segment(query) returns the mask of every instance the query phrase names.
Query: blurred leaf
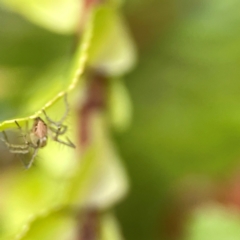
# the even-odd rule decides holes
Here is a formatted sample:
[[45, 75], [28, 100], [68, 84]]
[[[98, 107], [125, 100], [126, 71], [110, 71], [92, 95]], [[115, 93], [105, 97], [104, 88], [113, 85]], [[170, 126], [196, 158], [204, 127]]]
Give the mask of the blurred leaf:
[[4, 194], [4, 198], [2, 198], [0, 206], [0, 219], [4, 219], [4, 231], [2, 237], [0, 234], [0, 239], [5, 239], [5, 237], [12, 239], [17, 233], [21, 232], [25, 225], [26, 226], [38, 215], [43, 212], [47, 212], [60, 204], [62, 200], [62, 194], [65, 188], [65, 182], [61, 179], [55, 179], [47, 175], [44, 171], [40, 171], [35, 168], [33, 168], [28, 171], [28, 174], [24, 174], [27, 172], [20, 170], [21, 171], [8, 172], [8, 176], [2, 176], [1, 182], [4, 182], [7, 187], [1, 190], [1, 195]]
[[132, 104], [130, 99], [129, 94], [125, 86], [122, 82], [121, 80], [116, 79], [112, 79], [109, 83], [108, 107], [109, 113], [109, 118], [115, 130], [120, 131], [124, 130], [129, 127], [130, 124], [132, 119]]
[[123, 240], [123, 238], [121, 232], [119, 228], [119, 226], [115, 218], [112, 214], [108, 213], [109, 214], [105, 214], [102, 218], [101, 225], [101, 230], [102, 236], [101, 240]]
[[41, 69], [45, 67], [54, 62], [60, 58], [66, 57], [70, 52], [71, 41], [72, 36], [66, 36], [48, 31], [33, 24], [29, 22], [20, 16], [4, 9], [0, 6], [0, 23], [1, 21], [0, 30], [0, 50], [1, 54], [0, 57], [0, 61], [1, 69], [3, 66], [8, 67], [25, 67], [32, 68], [32, 74], [34, 69]]
[[136, 54], [134, 45], [130, 36], [127, 28], [123, 21], [122, 17], [117, 10], [109, 7], [101, 7], [97, 12], [94, 24], [94, 30], [93, 39], [91, 47], [89, 53], [89, 61], [91, 66], [99, 70], [104, 72], [109, 75], [119, 75], [124, 73], [128, 71], [132, 68], [135, 63], [136, 59]]
[[25, 17], [31, 21], [35, 23], [52, 31], [63, 33], [71, 33], [76, 31], [79, 18], [81, 16], [82, 4], [83, 1], [75, 0], [50, 0], [52, 1], [46, 0], [1, 0], [0, 2], [5, 5], [12, 10], [23, 15]]
[[217, 206], [211, 205], [213, 206], [204, 207], [197, 210], [193, 215], [190, 221], [187, 229], [188, 235], [185, 239], [188, 240], [236, 240], [240, 239], [240, 217], [239, 213], [234, 210], [236, 209], [228, 209], [221, 206]]
[[69, 192], [67, 195], [67, 204], [82, 206], [88, 206], [103, 209], [111, 206], [122, 198], [126, 194], [128, 187], [127, 177], [113, 147], [108, 140], [107, 130], [103, 119], [101, 115], [96, 114], [95, 119], [92, 124], [93, 137], [94, 141], [83, 158], [80, 160], [81, 162], [75, 172], [69, 187]]
[[[220, 0], [200, 1], [187, 1], [177, 2], [163, 1], [155, 1], [151, 3], [147, 1], [137, 2], [129, 14], [129, 19], [139, 43], [149, 32], [147, 26], [151, 29], [155, 26], [157, 31], [154, 38], [141, 50], [139, 64], [134, 72], [129, 75], [126, 82], [134, 105], [134, 116], [132, 128], [122, 136], [117, 139], [131, 176], [133, 187], [129, 197], [121, 207], [120, 212], [127, 239], [168, 239], [162, 235], [165, 230], [166, 212], [169, 207], [170, 194], [182, 178], [194, 174], [208, 176], [219, 179], [229, 175], [239, 167], [240, 119], [239, 102], [240, 74], [239, 61], [240, 38], [239, 31], [240, 27], [239, 2], [235, 0], [225, 1]], [[164, 20], [158, 26], [156, 22], [161, 20], [155, 16], [160, 15], [156, 4], [161, 2], [173, 10], [166, 17], [171, 20], [170, 26]], [[152, 16], [145, 10], [145, 6], [139, 6], [145, 3], [151, 6]], [[150, 16], [149, 22], [145, 25], [143, 19], [148, 20]], [[136, 225], [140, 231], [134, 231]], [[172, 219], [175, 223], [175, 215]], [[156, 230], [159, 235], [155, 236]], [[176, 11], [177, 6], [181, 6]], [[161, 28], [165, 29], [164, 33]]]
[[30, 229], [27, 229], [26, 233], [24, 232], [17, 237], [16, 239], [21, 240], [51, 240], [55, 239], [62, 240], [72, 240], [76, 238], [77, 228], [77, 222], [76, 220], [70, 212], [64, 212], [64, 210], [60, 210], [49, 214], [44, 214], [36, 219], [31, 223], [31, 225]]

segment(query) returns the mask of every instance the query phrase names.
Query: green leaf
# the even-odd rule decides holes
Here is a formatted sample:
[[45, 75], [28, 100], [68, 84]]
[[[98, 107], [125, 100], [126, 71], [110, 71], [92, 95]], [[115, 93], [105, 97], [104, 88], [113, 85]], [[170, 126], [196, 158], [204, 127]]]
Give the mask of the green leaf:
[[108, 96], [108, 101], [109, 119], [115, 130], [120, 131], [122, 131], [128, 128], [131, 122], [132, 118], [132, 104], [127, 90], [125, 86], [121, 80], [117, 79], [112, 79], [109, 83], [109, 89], [108, 87], [109, 92]]
[[[42, 110], [46, 110], [63, 98], [63, 96], [74, 89], [78, 83], [85, 69], [87, 58], [88, 60], [88, 50], [91, 43], [92, 31], [93, 18], [91, 18], [95, 16], [90, 15], [89, 20], [87, 25], [86, 23], [86, 28], [83, 34], [82, 40], [75, 55], [73, 62], [71, 64], [71, 68], [68, 76], [65, 82], [67, 83], [65, 89], [63, 86], [61, 91], [57, 90], [54, 86], [58, 86], [59, 82], [59, 78], [56, 78], [55, 81], [47, 81], [47, 84], [42, 87], [40, 92], [41, 96], [35, 95], [35, 101], [32, 99], [31, 103], [35, 102], [34, 107], [36, 107], [36, 100], [38, 103], [39, 109], [33, 114], [27, 117], [14, 119], [5, 121], [0, 124], [0, 132], [6, 129], [15, 127], [15, 121], [17, 121], [20, 125], [34, 119], [38, 116], [42, 114]], [[43, 101], [48, 99], [48, 102], [44, 104]], [[49, 97], [54, 94], [55, 92], [55, 97]], [[39, 100], [41, 101], [39, 105]], [[41, 107], [40, 109], [40, 105], [42, 103]]]
[[52, 209], [61, 204], [62, 200], [62, 195], [64, 191], [66, 183], [65, 183], [64, 179], [55, 179], [47, 174], [43, 171], [36, 168], [33, 168], [27, 172], [27, 173], [21, 169], [17, 171], [12, 172], [8, 171], [6, 176], [2, 175], [0, 180], [6, 187], [1, 189], [1, 195], [4, 194], [4, 198], [1, 199], [0, 214], [0, 219], [3, 219], [4, 226], [4, 230], [0, 236], [0, 239], [12, 239], [18, 233], [22, 232], [30, 223], [34, 219], [40, 214], [47, 213]]
[[108, 213], [102, 217], [101, 226], [101, 231], [102, 235], [101, 240], [122, 240], [124, 239], [121, 233], [118, 223], [113, 215], [114, 214]]
[[93, 206], [97, 208], [104, 209], [110, 207], [124, 197], [128, 190], [128, 181], [122, 165], [113, 146], [108, 139], [108, 135], [103, 116], [96, 114], [95, 119], [92, 123], [91, 127], [94, 141], [88, 149], [84, 157], [78, 160], [81, 162], [75, 172], [72, 179], [70, 180], [69, 191], [67, 194], [66, 204], [81, 206]]
[[93, 38], [89, 53], [89, 62], [92, 67], [104, 72], [108, 74], [113, 76], [120, 75], [127, 72], [132, 68], [135, 63], [136, 59], [136, 53], [135, 48], [127, 28], [122, 17], [116, 9], [105, 6], [98, 9], [94, 23]]
[[62, 240], [71, 240], [76, 238], [77, 220], [74, 213], [63, 209], [64, 210], [59, 210], [51, 213], [49, 214], [42, 214], [32, 221], [30, 228], [26, 228], [23, 232], [16, 237], [17, 240], [43, 240], [41, 239], [47, 240], [51, 240], [55, 239]]
[[41, 26], [53, 31], [66, 34], [67, 33], [71, 33], [76, 31], [79, 18], [82, 13], [82, 1], [74, 0], [50, 0], [52, 1], [46, 0], [1, 0], [0, 3], [4, 4], [7, 7], [16, 12], [21, 14], [29, 20]]

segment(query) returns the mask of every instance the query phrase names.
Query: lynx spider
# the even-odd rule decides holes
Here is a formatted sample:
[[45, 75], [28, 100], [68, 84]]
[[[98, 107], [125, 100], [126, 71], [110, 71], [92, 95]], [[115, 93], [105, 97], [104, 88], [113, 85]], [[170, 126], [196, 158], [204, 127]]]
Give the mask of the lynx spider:
[[27, 123], [27, 130], [25, 134], [17, 121], [15, 122], [22, 135], [24, 142], [25, 143], [17, 145], [15, 144], [11, 144], [8, 139], [7, 135], [4, 130], [3, 133], [4, 138], [2, 139], [10, 150], [10, 152], [20, 154], [25, 154], [30, 153], [33, 148], [33, 153], [29, 162], [27, 165], [24, 163], [25, 168], [28, 169], [31, 167], [34, 160], [40, 148], [46, 147], [48, 139], [49, 134], [53, 140], [69, 147], [75, 148], [75, 145], [67, 138], [67, 142], [58, 138], [65, 134], [68, 128], [65, 124], [64, 126], [63, 123], [66, 118], [68, 114], [70, 109], [67, 100], [67, 95], [64, 95], [64, 101], [66, 106], [66, 110], [63, 116], [60, 121], [53, 121], [46, 113], [44, 109], [42, 111], [46, 119], [47, 125], [43, 119], [39, 117], [35, 118], [32, 128], [29, 132]]

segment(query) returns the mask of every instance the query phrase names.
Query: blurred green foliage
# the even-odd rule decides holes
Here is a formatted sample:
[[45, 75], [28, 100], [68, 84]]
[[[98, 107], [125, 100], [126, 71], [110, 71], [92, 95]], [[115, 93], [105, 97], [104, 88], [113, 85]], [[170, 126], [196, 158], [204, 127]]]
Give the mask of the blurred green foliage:
[[[75, 152], [49, 141], [47, 148], [42, 149], [32, 169], [23, 172], [20, 164], [1, 144], [0, 195], [0, 239], [12, 239], [14, 235], [19, 239], [74, 239], [86, 224], [85, 209], [97, 210], [98, 228], [103, 240], [126, 239], [132, 240], [161, 239], [172, 240], [239, 239], [239, 179], [240, 135], [239, 86], [240, 27], [239, 0], [226, 1], [220, 0], [171, 1], [161, 0], [129, 1], [113, 0], [105, 1], [90, 11], [93, 17], [91, 21], [82, 1], [62, 1], [1, 0], [0, 21], [0, 121], [22, 117], [26, 120], [54, 98], [58, 93], [66, 90], [76, 77], [76, 72], [81, 69], [79, 83], [68, 95], [72, 112], [66, 122], [69, 127], [68, 136], [78, 144], [79, 117], [77, 110], [83, 104], [89, 82], [89, 72], [93, 71], [107, 75], [107, 111], [95, 111], [90, 123], [92, 143], [85, 152], [79, 149]], [[49, 115], [59, 119], [64, 111], [61, 97], [48, 108]], [[123, 235], [113, 213], [110, 209], [128, 193], [127, 199], [116, 208]], [[124, 161], [125, 170], [113, 141], [111, 129], [117, 132], [113, 135]], [[136, 61], [136, 47], [139, 52], [138, 66], [129, 74]], [[91, 37], [85, 42], [82, 33], [87, 31]], [[81, 48], [85, 43], [89, 46], [83, 55]], [[127, 25], [122, 15], [122, 6], [127, 19]], [[83, 59], [84, 64], [79, 64], [79, 59]], [[123, 134], [132, 121], [131, 127]], [[129, 33], [133, 33], [134, 42]], [[129, 192], [128, 177], [131, 187]]]
[[239, 227], [240, 225], [240, 221], [239, 214], [234, 211], [228, 211], [220, 206], [211, 206], [211, 205], [194, 212], [189, 225], [190, 225], [188, 231], [188, 235], [186, 239], [192, 240], [210, 239], [215, 240], [213, 239], [223, 240], [228, 239], [235, 240], [239, 239], [240, 235]]
[[[212, 181], [227, 181], [239, 167], [240, 147], [240, 115], [239, 106], [240, 98], [239, 89], [240, 85], [239, 57], [240, 41], [239, 28], [240, 24], [239, 11], [239, 1], [234, 0], [226, 1], [204, 1], [200, 0], [192, 1], [158, 1], [127, 1], [125, 8], [125, 12], [139, 50], [139, 64], [126, 78], [126, 84], [133, 102], [133, 121], [132, 126], [126, 134], [116, 136], [126, 166], [130, 176], [132, 190], [124, 203], [119, 206], [118, 213], [126, 235], [126, 239], [182, 239], [175, 229], [185, 222], [178, 210], [172, 213], [176, 203], [183, 212], [187, 202], [180, 203], [185, 193], [179, 194], [179, 189], [187, 188], [188, 176], [194, 176], [199, 182], [208, 177]], [[189, 193], [189, 198], [194, 199], [201, 194], [201, 189], [193, 183], [193, 191]], [[191, 239], [207, 239], [207, 237], [197, 238], [195, 234]], [[237, 232], [234, 239], [240, 238]], [[217, 225], [219, 232], [222, 225]], [[203, 232], [201, 236], [208, 236]], [[203, 227], [200, 231], [207, 230]], [[171, 220], [168, 219], [171, 212]]]

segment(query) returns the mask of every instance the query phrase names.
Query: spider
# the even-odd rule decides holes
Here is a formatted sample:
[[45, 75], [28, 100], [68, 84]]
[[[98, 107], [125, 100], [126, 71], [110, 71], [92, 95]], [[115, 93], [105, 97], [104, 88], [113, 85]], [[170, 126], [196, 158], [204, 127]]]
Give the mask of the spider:
[[[45, 147], [47, 144], [49, 134], [53, 140], [60, 143], [70, 147], [75, 148], [75, 145], [66, 137], [67, 141], [59, 139], [59, 136], [64, 135], [67, 130], [67, 126], [62, 124], [62, 123], [66, 118], [68, 114], [69, 110], [69, 106], [67, 101], [66, 94], [65, 97], [66, 111], [61, 120], [57, 122], [52, 120], [46, 113], [45, 110], [42, 110], [47, 122], [47, 125], [43, 119], [39, 117], [35, 118], [32, 128], [29, 133], [27, 129], [27, 134], [22, 134], [23, 139], [25, 144], [18, 145], [10, 143], [8, 139], [7, 134], [3, 131], [4, 138], [2, 139], [12, 153], [25, 154], [29, 153], [33, 148], [33, 153], [30, 160], [28, 164], [24, 164], [26, 169], [30, 168], [37, 154], [39, 149]], [[17, 121], [15, 121], [16, 124], [21, 133], [24, 133], [21, 127]], [[28, 125], [27, 128], [28, 129]]]

